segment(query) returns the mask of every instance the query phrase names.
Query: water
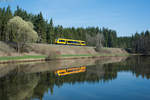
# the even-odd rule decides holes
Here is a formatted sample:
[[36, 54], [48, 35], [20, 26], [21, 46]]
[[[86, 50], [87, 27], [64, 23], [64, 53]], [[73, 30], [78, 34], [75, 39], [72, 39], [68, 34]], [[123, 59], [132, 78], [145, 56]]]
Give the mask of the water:
[[55, 61], [47, 63], [38, 63], [18, 64], [6, 65], [0, 66], [1, 73], [0, 74], [0, 100], [150, 100], [150, 57], [134, 56], [136, 57], [130, 57], [125, 60], [121, 61], [120, 58], [93, 59], [87, 60], [83, 59], [75, 60]]

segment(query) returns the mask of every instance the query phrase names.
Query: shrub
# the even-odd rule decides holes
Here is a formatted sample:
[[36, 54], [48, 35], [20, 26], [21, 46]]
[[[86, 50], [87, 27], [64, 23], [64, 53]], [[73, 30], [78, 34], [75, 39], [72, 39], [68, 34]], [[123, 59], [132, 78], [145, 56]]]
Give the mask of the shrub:
[[97, 46], [96, 46], [95, 50], [96, 52], [100, 52], [102, 48], [103, 47]]
[[48, 57], [47, 55], [46, 60], [50, 60], [58, 58], [57, 57], [57, 53], [53, 51], [51, 51], [50, 53], [49, 51]]

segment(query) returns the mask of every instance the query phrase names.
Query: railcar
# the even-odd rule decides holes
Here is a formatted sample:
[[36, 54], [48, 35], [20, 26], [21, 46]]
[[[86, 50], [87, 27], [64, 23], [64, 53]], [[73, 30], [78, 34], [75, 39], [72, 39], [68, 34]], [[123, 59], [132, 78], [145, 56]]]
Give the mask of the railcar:
[[59, 38], [55, 39], [55, 44], [62, 44], [67, 45], [71, 45], [84, 46], [86, 45], [85, 41], [80, 40], [66, 39], [62, 38]]

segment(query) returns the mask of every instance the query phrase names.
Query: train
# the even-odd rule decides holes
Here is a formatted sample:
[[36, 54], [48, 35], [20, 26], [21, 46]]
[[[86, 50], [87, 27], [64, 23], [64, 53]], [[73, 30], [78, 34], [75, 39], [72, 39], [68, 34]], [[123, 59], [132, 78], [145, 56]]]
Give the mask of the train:
[[62, 38], [59, 38], [55, 39], [55, 44], [60, 44], [67, 45], [71, 45], [84, 46], [86, 45], [85, 41], [80, 40], [66, 39]]

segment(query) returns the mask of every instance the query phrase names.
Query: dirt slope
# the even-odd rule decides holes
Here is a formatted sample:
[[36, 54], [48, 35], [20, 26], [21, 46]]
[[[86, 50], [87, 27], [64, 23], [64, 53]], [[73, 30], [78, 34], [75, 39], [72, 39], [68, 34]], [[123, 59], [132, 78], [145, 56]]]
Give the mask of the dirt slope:
[[7, 43], [0, 41], [0, 56], [11, 56], [16, 54], [16, 50], [7, 44]]
[[37, 52], [41, 52], [42, 50], [42, 53], [47, 52], [53, 51], [57, 52], [57, 54], [65, 55], [68, 54], [66, 55], [71, 54], [69, 55], [73, 55], [77, 54], [75, 55], [84, 54], [97, 54], [97, 53], [94, 49], [94, 47], [80, 46], [75, 46], [61, 45], [54, 45], [40, 44], [35, 44], [33, 45], [32, 46], [32, 50]]
[[89, 54], [93, 55], [100, 54], [128, 54], [124, 49], [118, 48], [101, 48], [103, 49], [99, 52], [96, 52], [95, 49], [95, 47], [81, 46], [76, 46], [60, 45], [52, 45], [48, 44], [50, 45], [46, 44], [35, 44], [31, 46], [33, 51], [38, 52], [44, 53], [54, 51], [58, 53], [56, 54], [67, 55], [80, 55]]

